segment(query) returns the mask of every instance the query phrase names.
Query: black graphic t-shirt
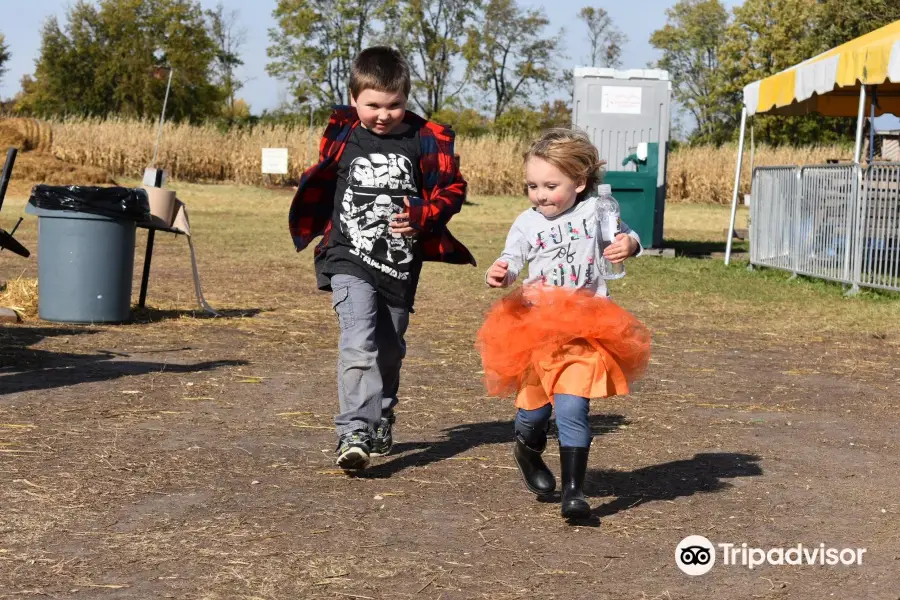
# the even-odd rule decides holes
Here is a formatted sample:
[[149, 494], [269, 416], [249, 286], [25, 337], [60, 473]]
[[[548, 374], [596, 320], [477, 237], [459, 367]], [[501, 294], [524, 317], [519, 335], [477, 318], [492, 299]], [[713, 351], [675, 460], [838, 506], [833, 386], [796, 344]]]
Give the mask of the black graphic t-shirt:
[[420, 196], [421, 176], [419, 166], [420, 144], [418, 131], [410, 128], [395, 134], [377, 135], [360, 126], [352, 131], [339, 162], [333, 224], [327, 248], [315, 259], [319, 289], [330, 290], [330, 276], [337, 274], [350, 274], [370, 282], [390, 302], [412, 307], [422, 265], [422, 258], [415, 238], [391, 235], [389, 224], [394, 215], [404, 212], [404, 196]]

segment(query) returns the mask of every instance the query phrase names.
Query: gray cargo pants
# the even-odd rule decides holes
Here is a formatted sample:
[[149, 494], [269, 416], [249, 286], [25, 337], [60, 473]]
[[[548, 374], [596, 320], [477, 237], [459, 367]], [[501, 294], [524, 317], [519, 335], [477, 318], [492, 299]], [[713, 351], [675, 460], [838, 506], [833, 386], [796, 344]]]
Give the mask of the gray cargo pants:
[[370, 283], [351, 275], [338, 274], [331, 277], [333, 307], [338, 317], [341, 330], [337, 370], [340, 413], [334, 418], [338, 436], [360, 430], [373, 434], [382, 416], [390, 414], [397, 403], [400, 369], [407, 350], [404, 337], [409, 321], [409, 308], [389, 305]]

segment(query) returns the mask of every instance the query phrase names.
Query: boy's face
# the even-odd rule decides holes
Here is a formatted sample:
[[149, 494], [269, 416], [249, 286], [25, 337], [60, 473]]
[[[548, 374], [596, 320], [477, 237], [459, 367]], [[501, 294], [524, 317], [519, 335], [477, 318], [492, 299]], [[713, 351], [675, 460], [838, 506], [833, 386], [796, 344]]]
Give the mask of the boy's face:
[[357, 110], [362, 126], [376, 134], [383, 135], [390, 133], [402, 124], [407, 105], [407, 96], [402, 92], [384, 92], [371, 89], [365, 89], [355, 98], [351, 98], [351, 103]]

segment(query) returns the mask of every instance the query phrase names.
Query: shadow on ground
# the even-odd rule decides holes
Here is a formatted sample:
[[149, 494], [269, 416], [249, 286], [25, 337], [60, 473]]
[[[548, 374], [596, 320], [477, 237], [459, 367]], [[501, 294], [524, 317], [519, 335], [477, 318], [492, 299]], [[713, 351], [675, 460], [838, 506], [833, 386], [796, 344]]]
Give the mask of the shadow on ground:
[[[58, 388], [88, 382], [105, 381], [155, 372], [184, 373], [214, 370], [222, 367], [247, 365], [247, 360], [222, 360], [188, 364], [127, 360], [131, 354], [100, 350], [89, 354], [64, 353], [30, 348], [46, 337], [85, 335], [96, 334], [97, 330], [84, 327], [60, 328], [26, 327], [17, 326], [0, 328], [0, 396], [21, 392]], [[190, 350], [188, 346], [165, 351], [174, 352]]]

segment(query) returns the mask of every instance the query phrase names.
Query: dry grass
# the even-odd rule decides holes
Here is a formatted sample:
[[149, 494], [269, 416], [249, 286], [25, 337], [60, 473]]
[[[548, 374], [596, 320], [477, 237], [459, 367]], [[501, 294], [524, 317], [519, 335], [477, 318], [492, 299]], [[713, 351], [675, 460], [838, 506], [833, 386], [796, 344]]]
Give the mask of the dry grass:
[[49, 123], [29, 118], [11, 118], [0, 120], [0, 148], [14, 147], [23, 152], [31, 151], [45, 153], [51, 150], [53, 143], [52, 127]]
[[522, 164], [522, 154], [526, 148], [523, 141], [512, 138], [499, 138], [491, 136], [475, 139], [462, 138], [458, 141], [456, 150], [460, 155], [462, 171], [468, 182], [473, 194], [496, 195], [522, 195], [524, 187]]
[[98, 167], [72, 164], [46, 154], [27, 153], [18, 157], [14, 170], [14, 177], [16, 182], [25, 182], [42, 183], [52, 185], [87, 185], [108, 184], [115, 183], [107, 172]]
[[11, 126], [6, 121], [0, 121], [0, 148], [7, 148], [11, 147], [21, 150], [25, 147], [25, 138], [22, 132]]
[[[260, 172], [261, 149], [265, 147], [286, 147], [290, 151], [288, 181], [297, 182], [303, 170], [314, 160], [320, 130], [302, 127], [262, 126], [249, 130], [234, 130], [223, 132], [214, 127], [168, 124], [164, 130], [158, 163], [169, 171], [174, 179], [193, 182], [226, 182], [254, 185], [268, 183]], [[156, 123], [113, 119], [106, 121], [83, 119], [71, 119], [54, 123], [54, 154], [66, 162], [97, 167], [115, 176], [138, 177], [151, 162], [156, 133]], [[736, 148], [695, 147], [682, 149], [671, 154], [668, 175], [668, 198], [669, 202], [729, 203], [732, 191]], [[525, 145], [521, 140], [489, 136], [476, 139], [459, 138], [457, 147], [462, 163], [462, 169], [473, 195], [520, 195], [522, 188], [522, 170], [521, 155]], [[837, 146], [824, 146], [804, 149], [762, 147], [757, 150], [755, 165], [819, 164], [828, 159], [849, 159], [851, 150]], [[749, 190], [750, 168], [744, 168], [743, 191]]]
[[[667, 172], [668, 192], [667, 200], [671, 202], [730, 204], [732, 197], [737, 151], [737, 145], [720, 148], [710, 146], [686, 147], [671, 154]], [[848, 160], [852, 159], [852, 149], [839, 146], [821, 146], [805, 148], [774, 148], [765, 146], [757, 149], [754, 160], [754, 166], [798, 165], [810, 165], [823, 164], [829, 159]], [[741, 184], [741, 193], [749, 193], [751, 173], [749, 152], [745, 152]]]
[[[184, 181], [225, 181], [243, 184], [261, 184], [265, 182], [261, 171], [261, 149], [265, 147], [286, 147], [289, 151], [289, 179], [296, 180], [317, 152], [318, 133], [305, 128], [292, 128], [284, 126], [260, 126], [250, 130], [232, 130], [224, 134], [212, 125], [197, 126], [167, 123], [164, 128], [157, 164], [169, 171], [170, 177]], [[62, 160], [77, 164], [99, 167], [116, 176], [139, 177], [151, 162], [157, 132], [156, 124], [148, 121], [119, 120], [69, 119], [54, 124], [55, 133], [54, 154]]]
[[[669, 243], [707, 243], [717, 242], [721, 244], [725, 244], [725, 234], [730, 216], [729, 210], [724, 207], [711, 204], [682, 204], [668, 206], [664, 216], [665, 224], [665, 236]], [[743, 229], [748, 227], [749, 207], [739, 206], [736, 218], [736, 228]]]
[[107, 172], [93, 165], [68, 163], [53, 155], [54, 143], [53, 125], [48, 122], [27, 118], [0, 119], [0, 151], [10, 147], [18, 149], [20, 153], [17, 158], [10, 187], [10, 194], [23, 194], [32, 184], [39, 183], [54, 185], [80, 185], [109, 184], [114, 182]]
[[[702, 260], [679, 258], [667, 260], [637, 260], [628, 265], [632, 277], [613, 285], [614, 296], [670, 319], [694, 319], [699, 310], [713, 326], [743, 331], [765, 325], [765, 330], [800, 339], [828, 332], [896, 332], [900, 308], [895, 296], [865, 291], [853, 302], [843, 298], [841, 286], [804, 279], [788, 282], [789, 273], [766, 270], [748, 273], [740, 266], [725, 268], [720, 259]], [[286, 307], [297, 308], [294, 294], [316, 288], [310, 253], [295, 254], [286, 228], [286, 215], [291, 199], [290, 193], [247, 186], [189, 184], [177, 181], [173, 186], [189, 208], [203, 287], [211, 306], [219, 310], [263, 309], [264, 314]], [[455, 236], [464, 241], [479, 261], [479, 269], [427, 264], [419, 297], [423, 314], [443, 314], [446, 298], [459, 296], [460, 290], [472, 290], [469, 299], [476, 307], [486, 306], [494, 296], [483, 287], [484, 268], [497, 257], [513, 219], [528, 206], [524, 197], [473, 196], [472, 201], [449, 225]], [[169, 326], [200, 327], [256, 327], [264, 320], [199, 320], [188, 318], [196, 309], [185, 240], [158, 237], [148, 300], [153, 308], [184, 317], [165, 321]], [[723, 252], [730, 209], [721, 205], [670, 204], [665, 212], [665, 236], [667, 244], [686, 251]], [[29, 265], [28, 277], [35, 277], [36, 260], [24, 261], [5, 252], [0, 255], [0, 278], [14, 279]], [[15, 237], [32, 250], [37, 251], [35, 219], [28, 217]], [[142, 263], [144, 232], [139, 232], [133, 290], [136, 300]], [[313, 322], [321, 316], [304, 306], [289, 318], [294, 322]], [[15, 215], [24, 203], [13, 195], [3, 209], [7, 219]], [[741, 206], [737, 226], [746, 227], [747, 209]], [[329, 318], [331, 305], [321, 304]], [[445, 319], [440, 328], [453, 324]], [[168, 273], [162, 265], [172, 264]]]
[[[281, 125], [256, 127], [251, 130], [234, 129], [224, 132], [211, 125], [197, 126], [170, 123], [165, 125], [157, 164], [168, 170], [173, 179], [192, 182], [229, 182], [248, 185], [258, 185], [270, 182], [261, 172], [261, 149], [267, 147], [286, 147], [289, 152], [288, 182], [295, 182], [317, 156], [320, 128], [292, 127]], [[91, 119], [68, 119], [54, 123], [54, 154], [63, 161], [102, 168], [115, 176], [138, 177], [151, 162], [156, 135], [156, 123], [117, 119], [104, 121]], [[521, 194], [523, 141], [510, 138], [485, 137], [477, 139], [459, 138], [456, 151], [461, 155], [462, 169], [473, 194]]]
[[23, 320], [30, 320], [37, 317], [38, 309], [38, 283], [36, 279], [17, 277], [17, 278], [0, 285], [0, 307], [9, 308], [15, 310]]

